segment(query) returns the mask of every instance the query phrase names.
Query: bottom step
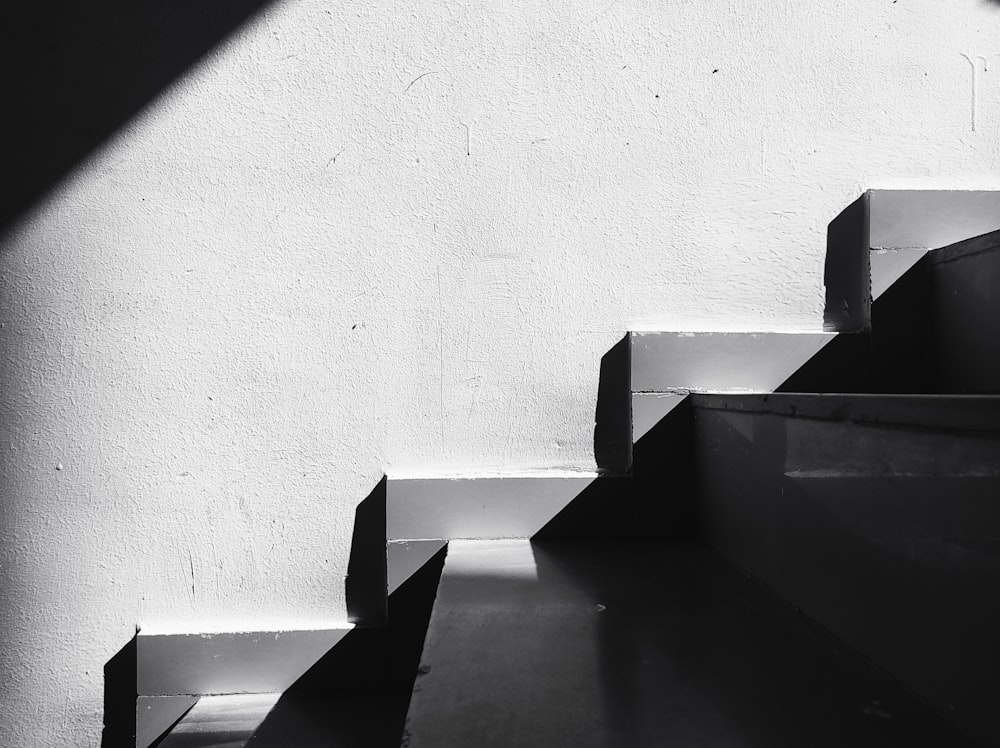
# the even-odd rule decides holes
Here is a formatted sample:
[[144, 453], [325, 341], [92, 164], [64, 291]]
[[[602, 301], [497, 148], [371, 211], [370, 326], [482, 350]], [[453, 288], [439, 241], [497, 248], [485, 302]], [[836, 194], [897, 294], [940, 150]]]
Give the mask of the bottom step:
[[493, 541], [452, 541], [449, 548], [411, 702], [403, 745], [413, 748], [444, 748], [450, 746], [741, 746], [754, 745], [863, 746], [955, 746], [968, 744], [952, 727], [759, 584], [734, 571], [713, 552], [695, 544]]

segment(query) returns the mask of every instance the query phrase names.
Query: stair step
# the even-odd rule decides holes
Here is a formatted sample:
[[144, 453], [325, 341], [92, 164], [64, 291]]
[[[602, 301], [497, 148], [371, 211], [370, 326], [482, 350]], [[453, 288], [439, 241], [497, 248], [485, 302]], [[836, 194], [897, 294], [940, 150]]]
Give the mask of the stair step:
[[281, 697], [281, 693], [203, 696], [181, 719], [164, 739], [157, 744], [157, 748], [243, 748], [264, 722]]
[[736, 565], [748, 571], [958, 723], [967, 733], [997, 742], [1000, 732], [994, 709], [1000, 694], [1000, 665], [995, 636], [1000, 627], [1000, 441], [1000, 396], [775, 394], [770, 396], [694, 395], [690, 399], [694, 414], [699, 523], [702, 537]]
[[597, 532], [615, 532], [617, 528], [632, 526], [629, 504], [615, 501], [628, 493], [622, 488], [630, 482], [628, 477], [575, 472], [561, 473], [553, 471], [539, 474], [459, 478], [390, 478], [387, 483], [387, 537], [389, 541], [433, 539], [444, 540], [486, 538], [529, 538], [541, 533], [554, 534], [571, 533], [588, 535]]
[[[139, 697], [144, 724], [142, 748], [159, 745], [194, 748], [250, 746], [254, 748], [323, 748], [334, 745], [340, 748], [398, 748], [421, 649], [444, 556], [440, 543], [436, 552], [421, 561], [420, 568], [394, 590], [389, 600], [390, 616], [385, 626], [353, 629], [335, 646], [324, 653], [303, 675], [278, 694], [220, 694], [196, 696], [185, 700], [178, 697]], [[400, 551], [411, 556], [411, 562], [429, 550], [429, 545], [417, 543]], [[163, 707], [177, 702], [172, 718]], [[167, 731], [162, 743], [156, 742]]]
[[897, 686], [865, 664], [767, 590], [729, 567], [713, 552], [693, 543], [599, 542], [454, 541], [450, 545], [408, 715], [404, 744], [411, 748], [461, 746], [649, 746], [662, 745], [957, 746], [966, 744], [952, 728]]
[[869, 246], [874, 249], [935, 249], [1000, 229], [1000, 191], [952, 190], [870, 190], [869, 195], [870, 231]]
[[[204, 696], [281, 693], [295, 683], [345, 638], [352, 629], [346, 627], [341, 629], [212, 633], [157, 633], [147, 629], [136, 635], [136, 747], [141, 748], [156, 744], [156, 740], [178, 720], [200, 724], [210, 704], [205, 704], [195, 711]], [[224, 706], [230, 702], [212, 702]]]
[[648, 392], [661, 393], [727, 391], [750, 392], [771, 392], [836, 337], [837, 333], [815, 332], [632, 332], [630, 336], [631, 350], [631, 392], [636, 393]]
[[295, 682], [321, 658], [342, 640], [353, 629], [346, 627], [341, 629], [182, 634], [151, 634], [144, 631], [137, 636], [137, 693], [141, 696], [160, 696], [281, 692]]

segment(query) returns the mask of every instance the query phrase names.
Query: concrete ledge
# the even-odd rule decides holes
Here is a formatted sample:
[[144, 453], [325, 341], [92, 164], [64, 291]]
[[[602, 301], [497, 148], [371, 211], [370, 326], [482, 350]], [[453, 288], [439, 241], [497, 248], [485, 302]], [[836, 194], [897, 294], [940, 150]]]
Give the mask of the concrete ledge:
[[631, 392], [636, 393], [646, 392], [675, 393], [725, 391], [734, 392], [771, 392], [780, 386], [788, 377], [838, 335], [831, 332], [771, 332], [749, 333], [723, 332], [631, 332], [630, 336], [631, 346]]
[[284, 631], [268, 631], [210, 634], [180, 634], [138, 635], [136, 684], [138, 696], [163, 696], [282, 692], [290, 686], [331, 649], [338, 644], [352, 628], [341, 629]]
[[598, 482], [620, 485], [624, 479], [602, 478], [595, 474], [582, 473], [556, 476], [522, 476], [467, 478], [427, 478], [389, 479], [387, 489], [387, 536], [389, 541], [432, 539], [444, 540], [475, 539], [531, 538], [575, 499]]
[[870, 232], [869, 246], [873, 249], [936, 249], [1000, 229], [1000, 191], [948, 190], [869, 190]]

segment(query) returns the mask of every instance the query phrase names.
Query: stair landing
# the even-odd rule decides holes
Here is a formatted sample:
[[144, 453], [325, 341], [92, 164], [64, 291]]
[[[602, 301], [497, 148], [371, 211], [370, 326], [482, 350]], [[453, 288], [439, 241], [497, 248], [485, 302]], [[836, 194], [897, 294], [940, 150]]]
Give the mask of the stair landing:
[[712, 551], [696, 544], [505, 541], [454, 541], [450, 544], [411, 702], [403, 744], [409, 748], [461, 746], [777, 746], [959, 746], [967, 743], [943, 720], [764, 587], [733, 569]]

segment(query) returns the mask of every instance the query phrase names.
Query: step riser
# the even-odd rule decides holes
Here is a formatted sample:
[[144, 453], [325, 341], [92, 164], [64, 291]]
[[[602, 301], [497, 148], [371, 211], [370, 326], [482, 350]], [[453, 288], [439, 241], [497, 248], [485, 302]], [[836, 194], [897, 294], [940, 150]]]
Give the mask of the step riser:
[[834, 333], [706, 333], [633, 332], [631, 336], [631, 392], [636, 393], [705, 392], [709, 391], [772, 392], [835, 337]]
[[140, 696], [160, 696], [282, 692], [301, 677], [311, 666], [345, 637], [351, 628], [311, 631], [278, 631], [208, 634], [142, 635], [137, 636], [137, 691]]
[[[694, 418], [698, 454], [699, 526], [703, 538], [730, 560], [770, 586], [834, 634], [871, 659], [971, 733], [987, 736], [993, 728], [993, 697], [1000, 689], [994, 652], [1000, 614], [1000, 438], [970, 419], [971, 430], [961, 429], [961, 416], [921, 429], [890, 416], [884, 425], [852, 422], [847, 415], [825, 421], [817, 411], [805, 417], [703, 407], [695, 397]], [[705, 403], [720, 406], [721, 396]]]
[[[683, 409], [673, 418], [668, 418], [636, 445], [635, 471], [631, 477], [558, 478], [526, 477], [463, 479], [389, 479], [387, 494], [388, 537], [391, 549], [398, 541], [553, 538], [636, 538], [690, 536], [692, 529], [692, 496], [690, 488], [690, 439], [689, 413]], [[397, 550], [390, 557], [390, 577], [406, 574], [406, 555]]]
[[140, 633], [136, 638], [136, 748], [146, 748], [205, 695], [281, 693], [298, 680], [349, 633], [351, 628], [313, 631], [280, 631], [203, 634], [172, 634], [150, 635]]
[[871, 190], [868, 194], [869, 199], [870, 225], [869, 246], [874, 249], [937, 249], [1000, 229], [1000, 191], [952, 190]]

